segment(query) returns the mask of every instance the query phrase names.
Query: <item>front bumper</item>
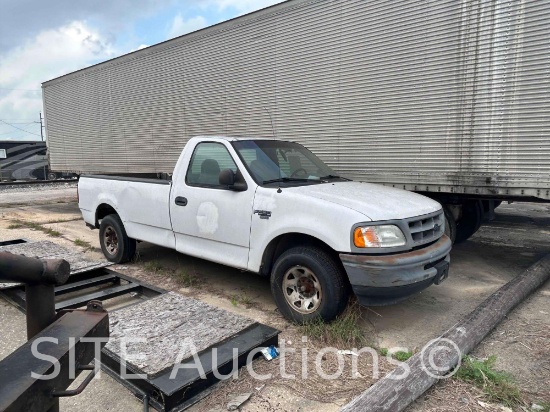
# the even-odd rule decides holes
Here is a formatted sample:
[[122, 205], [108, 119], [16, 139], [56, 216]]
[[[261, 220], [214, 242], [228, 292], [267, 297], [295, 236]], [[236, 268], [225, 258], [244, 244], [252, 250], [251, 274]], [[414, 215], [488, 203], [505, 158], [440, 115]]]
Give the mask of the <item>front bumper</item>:
[[366, 306], [371, 305], [386, 305], [398, 302], [426, 288], [434, 283], [439, 283], [446, 278], [450, 261], [449, 253], [453, 242], [444, 234], [437, 242], [424, 248], [407, 252], [388, 255], [361, 255], [339, 254], [354, 292], [358, 299], [359, 303]]

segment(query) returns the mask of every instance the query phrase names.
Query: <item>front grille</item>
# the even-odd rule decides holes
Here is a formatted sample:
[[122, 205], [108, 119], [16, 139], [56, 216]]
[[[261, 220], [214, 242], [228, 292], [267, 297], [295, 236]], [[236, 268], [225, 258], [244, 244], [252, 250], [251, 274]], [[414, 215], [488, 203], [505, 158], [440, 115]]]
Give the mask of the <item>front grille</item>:
[[444, 231], [444, 215], [442, 211], [414, 218], [408, 220], [408, 225], [411, 237], [415, 245], [419, 245], [431, 242], [440, 238]]

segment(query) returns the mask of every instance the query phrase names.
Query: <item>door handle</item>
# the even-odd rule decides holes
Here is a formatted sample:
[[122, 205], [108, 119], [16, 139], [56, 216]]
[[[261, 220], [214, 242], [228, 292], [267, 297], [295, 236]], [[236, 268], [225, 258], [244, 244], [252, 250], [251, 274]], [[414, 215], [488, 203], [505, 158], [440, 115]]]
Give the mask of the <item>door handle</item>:
[[186, 198], [178, 196], [178, 197], [175, 198], [175, 204], [179, 206], [186, 206], [188, 202]]

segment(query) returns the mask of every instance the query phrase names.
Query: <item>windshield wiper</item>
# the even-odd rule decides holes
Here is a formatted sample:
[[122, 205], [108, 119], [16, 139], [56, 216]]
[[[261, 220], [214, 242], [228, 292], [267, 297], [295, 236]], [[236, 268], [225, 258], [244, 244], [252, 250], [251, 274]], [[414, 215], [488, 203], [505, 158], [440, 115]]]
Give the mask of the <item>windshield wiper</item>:
[[311, 179], [301, 178], [282, 177], [280, 178], [268, 180], [263, 181], [262, 184], [276, 183], [279, 182], [306, 182], [310, 180]]
[[351, 180], [337, 175], [335, 175], [330, 174], [325, 176], [320, 177], [321, 180], [328, 179], [336, 179]]

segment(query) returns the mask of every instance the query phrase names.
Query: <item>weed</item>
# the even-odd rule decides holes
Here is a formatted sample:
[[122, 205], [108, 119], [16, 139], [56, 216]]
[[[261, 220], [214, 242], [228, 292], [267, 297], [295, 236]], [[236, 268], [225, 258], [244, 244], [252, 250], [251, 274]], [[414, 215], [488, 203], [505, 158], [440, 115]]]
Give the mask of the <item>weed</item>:
[[333, 321], [329, 323], [325, 323], [322, 319], [318, 319], [304, 323], [301, 327], [302, 333], [312, 339], [318, 340], [325, 344], [332, 346], [349, 347], [360, 347], [365, 343], [366, 338], [362, 329], [358, 324], [361, 316], [359, 308], [355, 305], [350, 305], [344, 312]]
[[[398, 351], [391, 354], [391, 357], [401, 362], [406, 362], [409, 358], [413, 356], [413, 352], [409, 351]], [[389, 350], [386, 348], [381, 348], [380, 347], [379, 352], [382, 356], [388, 356]]]
[[197, 282], [197, 278], [193, 275], [188, 273], [188, 272], [183, 269], [179, 269], [177, 273], [177, 276], [184, 287], [190, 287], [194, 286]]
[[48, 235], [54, 237], [60, 237], [61, 235], [61, 233], [57, 231], [50, 228], [43, 228], [43, 230], [42, 231]]
[[144, 268], [148, 271], [156, 273], [161, 273], [164, 269], [164, 268], [161, 263], [155, 260], [151, 260], [153, 261], [146, 262], [144, 265]]
[[91, 248], [91, 244], [89, 242], [82, 240], [78, 238], [74, 240], [73, 243], [78, 246], [87, 248]]
[[534, 402], [534, 404], [538, 405], [543, 409], [539, 409], [538, 408], [539, 412], [550, 412], [550, 403], [548, 402]]
[[29, 222], [21, 220], [13, 220], [11, 224], [7, 228], [14, 229], [24, 228], [23, 227], [35, 230], [40, 231], [50, 236], [55, 237], [60, 237], [61, 233], [53, 229], [45, 227], [38, 223], [33, 222]]
[[397, 360], [401, 362], [406, 362], [409, 358], [413, 356], [413, 353], [410, 351], [398, 351], [392, 355]]
[[70, 219], [54, 219], [48, 220], [47, 224], [62, 223], [69, 222], [79, 220], [83, 220], [80, 218], [72, 218]]
[[237, 305], [238, 307], [238, 297], [236, 296], [232, 296], [230, 302], [231, 300], [231, 304], [236, 307]]
[[468, 356], [465, 356], [460, 367], [455, 376], [457, 378], [473, 384], [482, 389], [490, 400], [501, 403], [507, 406], [512, 407], [523, 403], [520, 391], [510, 374], [494, 369], [496, 360], [496, 356], [491, 356], [485, 360], [478, 360]]
[[250, 297], [245, 293], [244, 293], [239, 296], [239, 302], [244, 305], [248, 306], [252, 304], [253, 302], [252, 298]]

